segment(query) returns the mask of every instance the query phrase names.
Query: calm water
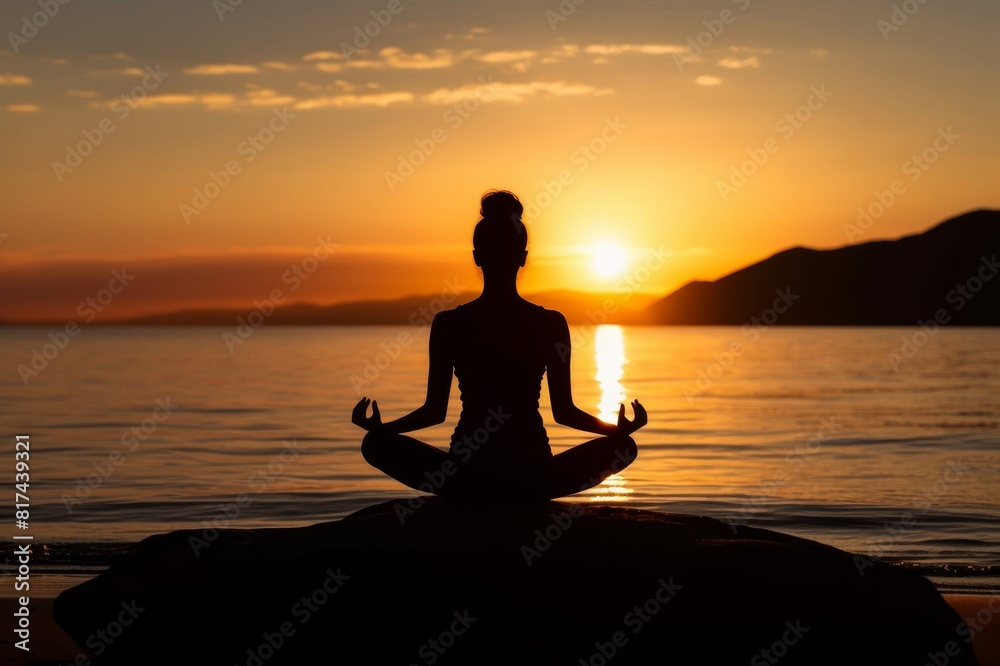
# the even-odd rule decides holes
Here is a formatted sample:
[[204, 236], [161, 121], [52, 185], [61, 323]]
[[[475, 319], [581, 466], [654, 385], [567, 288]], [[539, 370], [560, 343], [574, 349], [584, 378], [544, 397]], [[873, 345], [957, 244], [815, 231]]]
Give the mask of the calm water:
[[[737, 327], [575, 327], [574, 394], [578, 406], [612, 418], [619, 402], [640, 398], [649, 411], [650, 424], [637, 435], [641, 456], [629, 469], [573, 501], [616, 501], [640, 508], [707, 515], [816, 539], [848, 550], [913, 565], [945, 589], [1000, 588], [1000, 330], [955, 329], [940, 331], [894, 372], [887, 355], [899, 351], [914, 329], [783, 328], [747, 335]], [[31, 528], [37, 546], [44, 545], [49, 581], [92, 573], [113, 553], [150, 534], [229, 521], [232, 527], [293, 526], [333, 520], [385, 499], [415, 495], [366, 465], [358, 452], [362, 431], [350, 424], [350, 410], [362, 394], [377, 398], [387, 421], [421, 404], [426, 380], [426, 330], [411, 329], [412, 344], [395, 345], [401, 327], [264, 327], [230, 353], [222, 337], [233, 328], [86, 328], [25, 387], [15, 369], [46, 343], [48, 329], [0, 329], [2, 427], [12, 467], [15, 433], [31, 436]], [[555, 453], [591, 436], [552, 425], [544, 386], [542, 409]], [[460, 409], [455, 382], [447, 424], [419, 432], [426, 441], [445, 448]], [[252, 499], [232, 520], [232, 503], [243, 493]], [[726, 355], [736, 341], [744, 346]]]

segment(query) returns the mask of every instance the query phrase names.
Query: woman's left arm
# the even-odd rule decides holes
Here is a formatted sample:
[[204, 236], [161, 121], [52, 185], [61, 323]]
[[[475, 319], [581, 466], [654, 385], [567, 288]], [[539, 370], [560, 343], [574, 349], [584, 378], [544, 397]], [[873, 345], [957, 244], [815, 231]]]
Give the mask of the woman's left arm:
[[[427, 391], [424, 404], [405, 416], [385, 423], [372, 423], [368, 429], [386, 433], [400, 433], [412, 431], [439, 424], [446, 420], [453, 370], [453, 366], [443, 312], [439, 312], [432, 321], [429, 344], [429, 365]], [[379, 415], [377, 402], [371, 402], [375, 416]], [[368, 399], [362, 399], [355, 411]], [[373, 417], [369, 422], [377, 420]], [[367, 404], [364, 409], [367, 413]]]
[[617, 424], [608, 423], [578, 408], [573, 401], [571, 385], [571, 340], [567, 321], [561, 313], [554, 315], [554, 343], [548, 351], [547, 371], [551, 407], [554, 420], [562, 425], [584, 431], [608, 436], [617, 435], [630, 435], [647, 423], [647, 415], [644, 407], [636, 399], [631, 403], [635, 414], [634, 421], [629, 421], [625, 416], [625, 405], [620, 403]]

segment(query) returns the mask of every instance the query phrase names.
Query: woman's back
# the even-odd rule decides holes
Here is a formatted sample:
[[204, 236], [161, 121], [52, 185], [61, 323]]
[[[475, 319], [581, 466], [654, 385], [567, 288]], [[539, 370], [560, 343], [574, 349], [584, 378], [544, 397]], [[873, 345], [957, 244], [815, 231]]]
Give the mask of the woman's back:
[[554, 352], [553, 312], [520, 299], [502, 307], [478, 300], [438, 315], [461, 394], [462, 412], [452, 438], [452, 452], [461, 444], [486, 452], [485, 459], [508, 459], [519, 464], [549, 459], [551, 455], [546, 432], [538, 410], [542, 378], [549, 360]]

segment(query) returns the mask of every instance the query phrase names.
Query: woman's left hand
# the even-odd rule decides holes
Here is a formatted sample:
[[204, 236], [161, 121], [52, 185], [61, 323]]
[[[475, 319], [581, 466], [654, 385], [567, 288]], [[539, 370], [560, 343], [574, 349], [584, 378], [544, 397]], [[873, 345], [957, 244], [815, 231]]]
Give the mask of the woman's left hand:
[[630, 435], [648, 423], [648, 417], [645, 408], [640, 404], [638, 398], [631, 403], [636, 417], [630, 422], [625, 415], [625, 405], [621, 403], [618, 417], [618, 432], [625, 435]]
[[[355, 407], [352, 414], [352, 423], [370, 432], [377, 430], [382, 426], [381, 418], [378, 406], [376, 401], [369, 400], [367, 397], [363, 397]], [[371, 417], [367, 417], [367, 412], [369, 403], [372, 407], [373, 413]]]

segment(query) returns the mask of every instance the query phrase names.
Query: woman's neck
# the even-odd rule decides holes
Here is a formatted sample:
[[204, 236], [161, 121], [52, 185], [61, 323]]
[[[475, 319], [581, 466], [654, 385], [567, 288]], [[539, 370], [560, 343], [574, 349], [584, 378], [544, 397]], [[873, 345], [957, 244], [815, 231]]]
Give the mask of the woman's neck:
[[517, 290], [516, 281], [485, 281], [481, 295], [481, 299], [497, 302], [522, 300]]

